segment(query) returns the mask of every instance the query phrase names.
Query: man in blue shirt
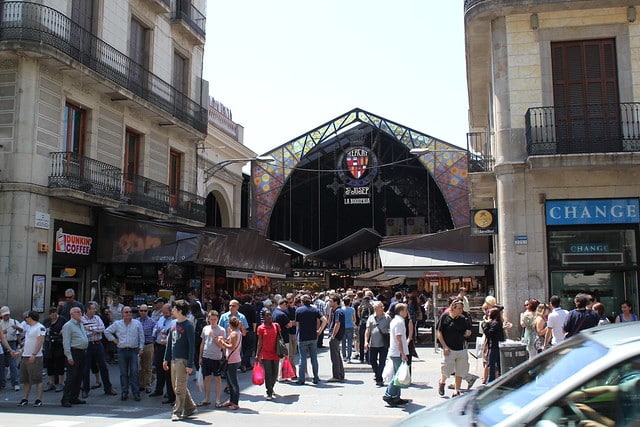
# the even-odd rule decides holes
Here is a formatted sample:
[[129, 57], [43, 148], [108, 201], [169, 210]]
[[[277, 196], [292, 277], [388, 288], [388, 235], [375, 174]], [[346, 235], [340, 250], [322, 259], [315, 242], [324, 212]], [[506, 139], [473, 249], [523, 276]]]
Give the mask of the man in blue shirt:
[[302, 305], [295, 310], [295, 320], [297, 328], [297, 336], [300, 359], [297, 384], [305, 384], [305, 372], [307, 364], [307, 354], [310, 358], [313, 372], [313, 384], [319, 383], [318, 369], [317, 346], [317, 338], [323, 332], [327, 322], [326, 317], [319, 312], [316, 307], [311, 305], [311, 297], [308, 295], [302, 295]]
[[345, 378], [343, 362], [340, 352], [340, 344], [345, 332], [345, 316], [343, 311], [340, 307], [341, 301], [339, 295], [334, 295], [330, 298], [329, 302], [331, 309], [331, 319], [329, 323], [329, 342], [330, 354], [332, 365], [332, 372], [333, 376], [327, 382], [342, 382]]
[[120, 373], [121, 391], [121, 400], [128, 400], [128, 392], [130, 386], [135, 401], [140, 401], [139, 374], [138, 359], [144, 350], [144, 335], [142, 326], [137, 319], [133, 319], [131, 307], [125, 306], [122, 311], [123, 319], [115, 322], [108, 327], [104, 332], [105, 337], [116, 345], [118, 350], [118, 360]]

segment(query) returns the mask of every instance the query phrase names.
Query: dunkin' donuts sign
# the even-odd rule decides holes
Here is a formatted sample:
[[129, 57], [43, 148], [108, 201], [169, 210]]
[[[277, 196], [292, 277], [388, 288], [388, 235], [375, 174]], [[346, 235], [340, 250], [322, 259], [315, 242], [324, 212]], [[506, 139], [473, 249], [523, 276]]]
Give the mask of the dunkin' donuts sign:
[[65, 233], [61, 226], [56, 232], [56, 237], [55, 248], [56, 252], [78, 255], [90, 255], [93, 238], [85, 236]]
[[95, 250], [95, 244], [96, 240], [91, 227], [74, 223], [56, 220], [54, 223], [54, 237], [53, 251], [54, 263], [63, 264], [73, 263], [73, 265], [88, 265], [92, 260]]

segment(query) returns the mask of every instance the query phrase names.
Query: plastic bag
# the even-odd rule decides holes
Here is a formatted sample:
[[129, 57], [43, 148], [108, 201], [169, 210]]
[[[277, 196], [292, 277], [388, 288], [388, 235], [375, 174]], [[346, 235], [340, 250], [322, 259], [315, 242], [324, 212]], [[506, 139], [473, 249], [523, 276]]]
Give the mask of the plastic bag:
[[382, 378], [385, 383], [389, 383], [392, 381], [394, 374], [394, 367], [393, 362], [391, 359], [387, 358], [385, 362], [385, 365], [382, 374]]
[[288, 357], [286, 355], [283, 359], [281, 374], [282, 379], [288, 379], [293, 378], [296, 376], [295, 371]]
[[196, 375], [196, 383], [197, 389], [199, 392], [203, 392], [204, 390], [204, 380], [202, 372], [202, 368], [201, 367], [197, 370]]
[[393, 378], [393, 384], [400, 387], [408, 387], [411, 383], [411, 376], [408, 364], [406, 362], [402, 362], [395, 374]]
[[264, 369], [261, 364], [257, 359], [254, 363], [254, 366], [252, 372], [252, 381], [254, 385], [263, 385], [265, 380], [265, 374]]

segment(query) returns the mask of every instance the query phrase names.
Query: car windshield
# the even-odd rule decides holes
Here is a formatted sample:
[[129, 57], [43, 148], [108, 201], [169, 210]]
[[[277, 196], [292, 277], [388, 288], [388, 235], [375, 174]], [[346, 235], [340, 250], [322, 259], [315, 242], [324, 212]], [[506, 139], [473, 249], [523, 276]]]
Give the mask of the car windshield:
[[520, 370], [514, 375], [510, 375], [481, 391], [477, 398], [476, 412], [479, 421], [487, 425], [495, 425], [524, 407], [555, 386], [561, 383], [581, 369], [604, 356], [608, 352], [607, 348], [581, 336], [576, 336], [568, 344], [541, 354], [533, 363], [525, 369]]

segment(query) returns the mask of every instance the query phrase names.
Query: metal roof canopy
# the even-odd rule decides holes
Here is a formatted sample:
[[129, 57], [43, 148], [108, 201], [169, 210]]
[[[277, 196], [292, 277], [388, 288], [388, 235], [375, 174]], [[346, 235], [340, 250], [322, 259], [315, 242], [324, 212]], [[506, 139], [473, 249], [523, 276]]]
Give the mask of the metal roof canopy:
[[331, 261], [341, 261], [359, 253], [377, 248], [383, 238], [378, 232], [371, 228], [363, 228], [358, 231], [332, 244], [307, 255], [306, 259], [312, 260]]
[[438, 233], [425, 235], [395, 236], [384, 238], [379, 248], [380, 259], [385, 272], [415, 278], [424, 277], [424, 272], [441, 270], [444, 276], [484, 275], [484, 268], [491, 264], [489, 255], [490, 243], [488, 236], [471, 236], [470, 227], [468, 226]]

